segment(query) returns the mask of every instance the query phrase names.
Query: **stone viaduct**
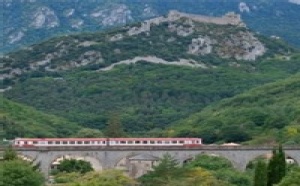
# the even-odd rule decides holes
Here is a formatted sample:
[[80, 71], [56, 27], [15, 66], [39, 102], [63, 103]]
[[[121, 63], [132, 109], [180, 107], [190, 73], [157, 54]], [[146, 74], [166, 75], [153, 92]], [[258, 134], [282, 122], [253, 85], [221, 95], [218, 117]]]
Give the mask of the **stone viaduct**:
[[[152, 163], [158, 161], [164, 154], [168, 153], [183, 164], [183, 163], [192, 159], [196, 156], [204, 153], [223, 157], [229, 160], [236, 169], [245, 170], [248, 163], [261, 155], [271, 154], [273, 147], [234, 146], [203, 146], [199, 147], [190, 148], [184, 147], [50, 147], [28, 148], [20, 148], [16, 149], [20, 155], [31, 159], [40, 164], [40, 169], [48, 178], [52, 163], [59, 158], [67, 156], [72, 157], [80, 157], [87, 161], [91, 162], [91, 163], [96, 170], [116, 168], [122, 166], [124, 170], [130, 172], [130, 161], [134, 161], [137, 163], [141, 163], [141, 161], [148, 161]], [[292, 147], [283, 147], [287, 157], [293, 159], [296, 163], [300, 164], [300, 146], [296, 146]]]

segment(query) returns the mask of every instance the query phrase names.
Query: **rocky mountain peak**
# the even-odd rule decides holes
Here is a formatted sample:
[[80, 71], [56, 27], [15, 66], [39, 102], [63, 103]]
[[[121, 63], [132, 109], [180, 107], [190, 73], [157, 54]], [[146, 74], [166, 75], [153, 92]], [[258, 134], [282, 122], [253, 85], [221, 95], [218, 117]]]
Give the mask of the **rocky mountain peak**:
[[181, 12], [175, 10], [171, 10], [168, 15], [168, 20], [173, 21], [175, 21], [182, 18], [186, 18], [196, 22], [205, 23], [209, 23], [221, 25], [233, 25], [245, 27], [246, 26], [241, 19], [240, 15], [233, 12], [230, 12], [221, 17], [216, 17], [200, 15], [193, 14], [189, 14]]
[[[3, 69], [0, 75], [0, 79], [10, 79], [20, 76], [25, 73], [29, 73], [42, 70], [48, 72], [64, 71], [76, 68], [91, 68], [98, 71], [110, 70], [119, 64], [130, 64], [142, 61], [157, 64], [184, 66], [196, 68], [217, 68], [214, 61], [219, 61], [219, 65], [228, 63], [246, 63], [246, 61], [256, 61], [259, 57], [263, 57], [268, 50], [268, 46], [258, 38], [258, 36], [249, 30], [238, 15], [231, 12], [219, 17], [214, 17], [184, 13], [177, 11], [171, 11], [165, 16], [161, 16], [138, 23], [132, 24], [105, 32], [99, 32], [87, 34], [70, 35], [52, 39], [47, 41], [4, 56], [2, 64]], [[279, 46], [279, 50], [282, 51], [286, 49]], [[66, 12], [71, 14], [71, 11]]]

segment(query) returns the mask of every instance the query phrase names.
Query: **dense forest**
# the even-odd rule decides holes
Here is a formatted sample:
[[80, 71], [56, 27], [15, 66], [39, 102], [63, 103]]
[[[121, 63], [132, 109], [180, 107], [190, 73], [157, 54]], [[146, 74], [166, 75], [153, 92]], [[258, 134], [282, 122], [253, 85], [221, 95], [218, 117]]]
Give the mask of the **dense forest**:
[[118, 66], [113, 70], [106, 72], [80, 71], [75, 71], [71, 73], [63, 74], [58, 78], [45, 75], [38, 77], [31, 77], [23, 80], [15, 85], [14, 88], [4, 93], [4, 96], [10, 99], [30, 105], [42, 111], [63, 117], [71, 121], [76, 122], [85, 127], [99, 129], [101, 130], [105, 128], [111, 112], [116, 112], [120, 115], [125, 131], [129, 133], [142, 132], [152, 130], [157, 136], [161, 133], [160, 131], [195, 112], [214, 102], [236, 95], [256, 86], [283, 78], [297, 72], [300, 66], [299, 60], [296, 56], [289, 60], [267, 60], [256, 65], [256, 69], [249, 71], [248, 69], [238, 68], [196, 69], [185, 67], [181, 67], [158, 65], [154, 65], [146, 63], [140, 63], [133, 65]]
[[202, 136], [207, 143], [220, 140], [229, 142], [230, 141], [234, 141], [238, 142], [247, 141], [252, 139], [252, 143], [260, 144], [265, 143], [283, 142], [287, 144], [300, 144], [300, 128], [299, 124], [300, 120], [300, 104], [299, 100], [300, 94], [300, 74], [298, 73], [289, 78], [255, 88], [242, 94], [232, 97], [234, 98], [225, 99], [204, 109], [200, 112], [192, 115], [188, 118], [181, 121], [176, 126], [181, 129], [178, 135], [193, 135]]
[[41, 112], [31, 107], [10, 101], [0, 96], [0, 130], [1, 138], [12, 139], [16, 137], [62, 137], [71, 135], [77, 132], [81, 127], [77, 124], [75, 122], [71, 122], [63, 118]]

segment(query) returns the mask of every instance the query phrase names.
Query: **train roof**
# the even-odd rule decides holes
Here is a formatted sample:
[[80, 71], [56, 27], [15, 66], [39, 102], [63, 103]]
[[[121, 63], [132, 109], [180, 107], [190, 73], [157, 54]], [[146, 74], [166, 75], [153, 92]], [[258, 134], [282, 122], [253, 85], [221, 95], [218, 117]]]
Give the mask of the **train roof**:
[[161, 140], [165, 141], [170, 140], [178, 140], [176, 141], [183, 140], [201, 140], [201, 138], [16, 138], [15, 141], [103, 141], [107, 140], [122, 141], [136, 141], [141, 140], [139, 141], [155, 140], [153, 141]]
[[130, 141], [133, 140], [131, 141], [140, 140], [144, 141], [151, 140], [155, 140], [153, 141], [160, 140], [164, 140], [162, 141], [171, 140], [198, 140], [202, 138], [109, 138], [110, 140], [114, 140], [118, 141], [125, 140], [123, 141], [130, 140]]
[[107, 140], [107, 138], [17, 138], [14, 140], [21, 141], [97, 141], [95, 140], [100, 141]]

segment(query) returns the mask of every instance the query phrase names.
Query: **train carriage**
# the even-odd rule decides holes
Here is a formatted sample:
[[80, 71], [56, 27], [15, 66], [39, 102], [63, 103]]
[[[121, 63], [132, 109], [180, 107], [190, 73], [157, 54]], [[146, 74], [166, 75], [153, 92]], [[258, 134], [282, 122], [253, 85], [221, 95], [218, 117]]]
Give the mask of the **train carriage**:
[[201, 138], [15, 138], [13, 145], [17, 147], [45, 147], [50, 146], [48, 147], [70, 146], [199, 146], [203, 143]]

